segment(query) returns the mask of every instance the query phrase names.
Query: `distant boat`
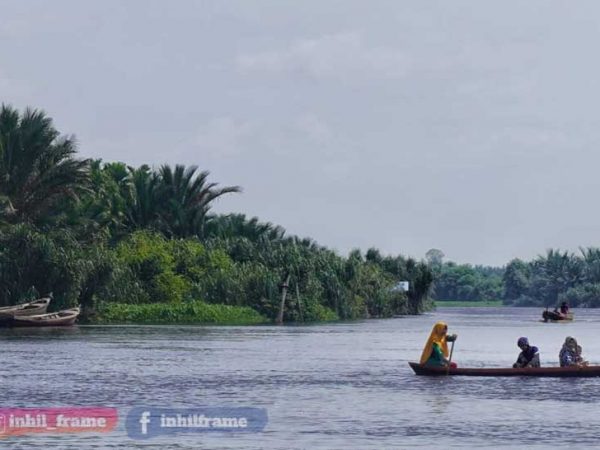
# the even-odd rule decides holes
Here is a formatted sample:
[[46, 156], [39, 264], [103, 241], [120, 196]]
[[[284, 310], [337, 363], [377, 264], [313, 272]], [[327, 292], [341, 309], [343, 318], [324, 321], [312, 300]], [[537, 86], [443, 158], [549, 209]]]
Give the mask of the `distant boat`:
[[566, 322], [574, 320], [574, 314], [570, 312], [565, 314], [561, 313], [557, 311], [551, 311], [545, 310], [542, 314], [543, 322]]
[[31, 302], [10, 306], [0, 307], [0, 320], [10, 318], [21, 316], [26, 316], [37, 315], [46, 313], [49, 304], [51, 300], [50, 298], [42, 298]]
[[51, 313], [29, 316], [15, 316], [10, 320], [9, 325], [15, 327], [41, 327], [64, 326], [70, 326], [74, 324], [80, 313], [80, 308], [79, 307]]
[[581, 367], [577, 366], [563, 367], [516, 368], [451, 368], [426, 366], [413, 362], [409, 362], [410, 367], [412, 368], [416, 375], [439, 376], [468, 376], [491, 377], [525, 376], [536, 377], [600, 377], [600, 366], [589, 366]]

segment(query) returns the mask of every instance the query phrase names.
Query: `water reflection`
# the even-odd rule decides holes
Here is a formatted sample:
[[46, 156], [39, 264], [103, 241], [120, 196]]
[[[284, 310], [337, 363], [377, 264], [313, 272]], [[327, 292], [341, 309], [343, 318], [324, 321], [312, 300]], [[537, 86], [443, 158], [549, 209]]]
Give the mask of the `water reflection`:
[[[161, 439], [142, 444], [128, 439], [122, 429], [109, 436], [38, 436], [13, 439], [9, 443], [29, 448], [202, 448], [396, 448], [437, 445], [520, 447], [514, 436], [526, 436], [541, 445], [591, 445], [600, 438], [600, 418], [596, 413], [600, 379], [416, 377], [406, 363], [418, 358], [433, 323], [444, 319], [459, 336], [452, 359], [462, 366], [508, 367], [517, 357], [516, 339], [523, 335], [540, 348], [542, 365], [557, 365], [559, 349], [567, 334], [578, 338], [590, 363], [600, 362], [600, 342], [597, 338], [600, 311], [575, 311], [577, 321], [571, 324], [540, 324], [538, 309], [443, 309], [419, 317], [309, 326], [213, 327], [90, 327], [0, 330], [3, 363], [0, 372], [2, 405], [12, 406], [117, 406], [124, 416], [131, 407], [149, 405], [178, 407], [209, 406], [252, 406], [268, 408], [270, 422], [262, 435], [226, 436], [180, 436], [176, 441]], [[572, 426], [564, 427], [566, 416]]]

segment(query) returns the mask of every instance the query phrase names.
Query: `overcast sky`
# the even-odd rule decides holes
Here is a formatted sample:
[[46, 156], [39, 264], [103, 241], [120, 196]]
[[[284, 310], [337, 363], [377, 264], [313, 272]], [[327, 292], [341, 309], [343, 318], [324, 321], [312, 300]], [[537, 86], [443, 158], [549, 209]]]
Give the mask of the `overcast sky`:
[[46, 110], [61, 132], [77, 135], [82, 155], [135, 165], [196, 164], [222, 185], [242, 185], [244, 193], [221, 198], [215, 209], [219, 212], [240, 212], [283, 226], [289, 233], [307, 236], [344, 254], [353, 248], [378, 247], [385, 254], [402, 254], [422, 258], [430, 247], [441, 249], [449, 260], [466, 263], [501, 265], [516, 257], [531, 259], [551, 248], [578, 251], [578, 246], [600, 246], [600, 118], [600, 1], [354, 1], [350, 0], [196, 1], [64, 1], [0, 0], [0, 101], [21, 109], [28, 105]]

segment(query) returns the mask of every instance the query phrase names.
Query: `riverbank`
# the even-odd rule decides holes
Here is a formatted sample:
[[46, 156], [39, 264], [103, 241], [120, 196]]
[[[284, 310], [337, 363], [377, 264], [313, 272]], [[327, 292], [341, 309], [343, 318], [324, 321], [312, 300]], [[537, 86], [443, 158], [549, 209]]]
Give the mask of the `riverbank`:
[[271, 322], [252, 308], [219, 304], [210, 304], [199, 301], [175, 304], [171, 303], [137, 304], [106, 303], [94, 317], [90, 319], [90, 324], [114, 325], [119, 324], [149, 324], [172, 325], [198, 325], [202, 324], [219, 325], [255, 325]]
[[500, 299], [495, 301], [434, 301], [435, 307], [501, 307], [504, 305]]

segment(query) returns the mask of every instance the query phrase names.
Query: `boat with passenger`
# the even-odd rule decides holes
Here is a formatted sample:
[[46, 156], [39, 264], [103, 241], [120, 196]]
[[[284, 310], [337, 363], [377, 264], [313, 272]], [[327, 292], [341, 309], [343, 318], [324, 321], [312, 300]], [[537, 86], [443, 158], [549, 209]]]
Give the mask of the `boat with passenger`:
[[491, 377], [530, 376], [531, 377], [600, 377], [600, 366], [579, 366], [557, 367], [536, 367], [514, 368], [474, 368], [452, 367], [441, 367], [429, 366], [414, 362], [409, 362], [409, 366], [412, 368], [416, 375], [435, 376], [468, 376]]
[[561, 322], [570, 322], [574, 320], [574, 314], [571, 312], [565, 314], [555, 311], [549, 311], [547, 310], [542, 312], [542, 322], [550, 322], [554, 323]]
[[574, 320], [574, 314], [570, 310], [567, 302], [563, 301], [560, 306], [560, 310], [557, 306], [553, 311], [549, 311], [548, 308], [542, 313], [542, 317], [544, 322], [566, 322]]

